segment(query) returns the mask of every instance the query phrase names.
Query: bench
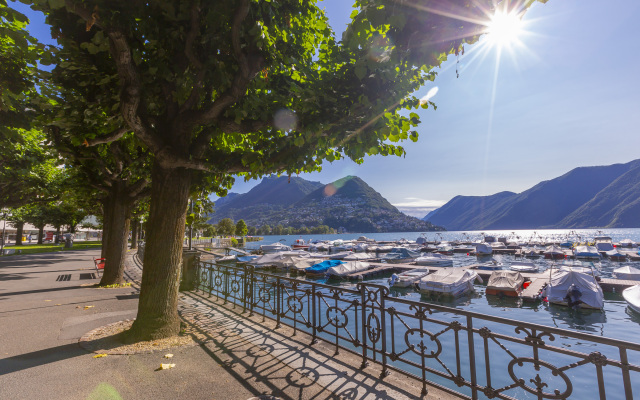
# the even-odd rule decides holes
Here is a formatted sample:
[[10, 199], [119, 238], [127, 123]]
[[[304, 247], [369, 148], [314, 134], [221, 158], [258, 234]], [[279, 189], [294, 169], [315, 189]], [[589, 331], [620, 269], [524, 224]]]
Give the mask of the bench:
[[94, 262], [97, 273], [100, 273], [101, 269], [103, 272], [105, 266], [106, 258], [94, 258]]

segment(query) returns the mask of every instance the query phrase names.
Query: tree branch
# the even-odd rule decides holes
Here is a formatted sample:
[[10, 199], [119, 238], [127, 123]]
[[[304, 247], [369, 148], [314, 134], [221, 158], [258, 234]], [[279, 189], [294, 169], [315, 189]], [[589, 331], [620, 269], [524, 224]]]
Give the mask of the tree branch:
[[128, 128], [120, 128], [105, 136], [92, 139], [85, 139], [83, 144], [88, 147], [95, 146], [95, 145], [109, 143], [117, 140], [124, 136], [129, 130]]
[[[200, 112], [195, 113], [193, 117], [186, 122], [187, 127], [210, 124], [220, 117], [224, 110], [235, 103], [246, 94], [247, 87], [250, 82], [262, 68], [264, 59], [257, 49], [247, 53], [243, 52], [240, 41], [242, 24], [249, 12], [249, 0], [242, 0], [240, 5], [236, 11], [233, 18], [231, 32], [231, 38], [233, 51], [239, 67], [230, 87], [225, 91], [207, 108]], [[204, 138], [191, 148], [195, 154], [201, 154], [209, 141]]]

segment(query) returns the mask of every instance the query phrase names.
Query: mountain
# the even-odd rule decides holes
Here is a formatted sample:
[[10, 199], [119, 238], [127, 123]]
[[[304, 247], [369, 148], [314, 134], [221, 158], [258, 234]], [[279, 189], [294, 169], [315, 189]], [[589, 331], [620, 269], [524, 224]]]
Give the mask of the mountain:
[[319, 182], [313, 182], [297, 177], [272, 176], [263, 178], [261, 182], [245, 194], [230, 193], [225, 197], [218, 199], [215, 203], [215, 212], [211, 216], [210, 223], [215, 223], [225, 218], [230, 218], [236, 221], [243, 219], [250, 225], [249, 220], [260, 219], [263, 214], [270, 214], [284, 209], [303, 198], [316, 189], [324, 185]]
[[639, 200], [640, 190], [640, 159], [624, 164], [577, 168], [555, 179], [544, 181], [521, 193], [503, 192], [489, 196], [457, 196], [446, 204], [428, 215], [424, 219], [435, 224], [443, 226], [450, 230], [524, 229], [557, 228], [636, 227], [640, 226]]
[[280, 225], [296, 228], [326, 225], [335, 229], [342, 229], [352, 232], [381, 232], [443, 230], [427, 222], [403, 214], [359, 177], [349, 176], [325, 185], [316, 182], [308, 182], [301, 178], [292, 178], [291, 183], [287, 183], [287, 178], [265, 178], [261, 183], [245, 194], [236, 196], [231, 200], [219, 205], [220, 199], [216, 203], [216, 211], [211, 221], [216, 222], [223, 218], [244, 219], [248, 225], [259, 227], [265, 225], [273, 226]]

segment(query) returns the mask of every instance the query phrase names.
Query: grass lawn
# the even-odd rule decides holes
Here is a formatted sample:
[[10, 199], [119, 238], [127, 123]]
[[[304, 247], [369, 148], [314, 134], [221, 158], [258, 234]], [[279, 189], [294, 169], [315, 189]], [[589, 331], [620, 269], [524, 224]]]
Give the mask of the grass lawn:
[[[55, 244], [51, 243], [39, 245], [37, 244], [25, 244], [21, 246], [9, 245], [4, 247], [5, 250], [14, 249], [18, 253], [18, 250], [22, 254], [29, 254], [49, 252], [53, 252], [86, 249], [99, 249], [102, 245], [101, 241], [75, 241], [72, 248], [68, 249], [64, 248], [64, 244]], [[19, 255], [17, 254], [11, 254], [12, 255]]]

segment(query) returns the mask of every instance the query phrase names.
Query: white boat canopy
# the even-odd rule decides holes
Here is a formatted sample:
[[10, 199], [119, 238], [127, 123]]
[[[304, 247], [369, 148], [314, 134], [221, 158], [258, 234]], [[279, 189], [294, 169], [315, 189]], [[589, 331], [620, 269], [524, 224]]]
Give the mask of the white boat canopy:
[[[549, 303], [567, 303], [571, 307], [573, 302], [581, 302], [592, 308], [602, 309], [604, 305], [604, 298], [602, 289], [591, 274], [587, 274], [563, 268], [552, 275], [546, 292]], [[575, 289], [579, 290], [579, 295], [576, 295], [571, 292]], [[570, 301], [566, 301], [568, 297]]]
[[487, 289], [505, 290], [508, 289], [512, 290], [516, 290], [521, 287], [524, 281], [524, 277], [518, 272], [514, 271], [508, 271], [504, 270], [502, 271], [496, 271], [492, 272], [487, 284]]
[[613, 274], [619, 279], [632, 280], [640, 280], [640, 269], [628, 265], [613, 270]]

